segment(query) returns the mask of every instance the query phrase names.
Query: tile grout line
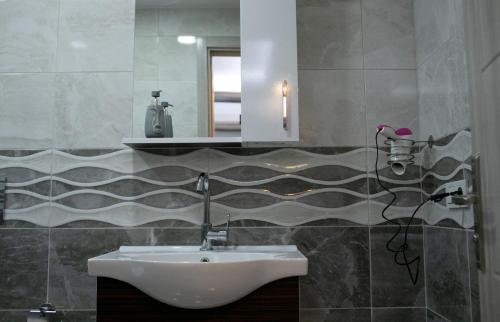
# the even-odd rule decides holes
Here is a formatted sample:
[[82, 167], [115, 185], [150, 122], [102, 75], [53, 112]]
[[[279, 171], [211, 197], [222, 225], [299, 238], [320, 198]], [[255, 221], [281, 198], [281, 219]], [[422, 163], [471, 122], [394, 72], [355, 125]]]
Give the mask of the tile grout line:
[[[426, 222], [425, 218], [425, 214], [422, 214], [422, 246], [423, 268], [424, 290], [424, 304], [426, 309], [425, 316], [425, 321], [427, 322], [428, 318], [427, 316], [428, 304], [428, 289], [427, 272], [426, 249], [426, 241], [425, 236], [426, 232], [425, 223]], [[420, 161], [419, 172], [420, 182], [421, 198], [421, 202], [423, 202], [424, 196], [424, 191], [423, 187], [424, 179], [422, 178], [423, 174], [423, 167], [424, 161], [423, 163], [424, 154], [420, 153]], [[417, 100], [418, 98], [418, 83], [417, 85]], [[418, 100], [417, 102], [417, 109], [418, 107]], [[422, 152], [423, 148], [422, 149], [420, 152]], [[419, 131], [420, 133], [420, 126]]]
[[365, 133], [364, 137], [365, 145], [365, 158], [366, 178], [367, 188], [366, 195], [368, 206], [368, 221], [368, 249], [369, 271], [369, 279], [370, 301], [370, 320], [373, 321], [373, 285], [372, 258], [372, 248], [371, 229], [372, 231], [371, 223], [370, 200], [370, 195], [368, 165], [368, 118], [366, 94], [366, 86], [365, 63], [365, 58], [364, 43], [365, 33], [363, 3], [364, 0], [360, 0], [359, 2], [361, 29], [361, 41], [362, 63], [362, 69], [363, 95]]
[[[46, 303], [49, 303], [50, 297], [50, 268], [51, 270], [50, 264], [51, 254], [52, 232], [52, 228], [50, 223], [51, 219], [51, 213], [50, 211], [48, 221], [49, 219], [48, 226], [48, 239], [47, 262], [47, 284], [46, 299]], [[50, 168], [50, 173], [49, 178], [50, 182], [49, 189], [49, 209], [53, 208], [52, 207], [53, 186], [54, 156], [54, 151], [52, 148], [51, 152], [50, 163], [51, 161]]]

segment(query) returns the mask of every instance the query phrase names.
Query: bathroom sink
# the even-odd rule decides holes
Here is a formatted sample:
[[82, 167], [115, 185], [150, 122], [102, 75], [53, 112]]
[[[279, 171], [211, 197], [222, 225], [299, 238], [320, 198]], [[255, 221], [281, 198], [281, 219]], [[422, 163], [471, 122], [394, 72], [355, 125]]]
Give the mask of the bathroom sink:
[[288, 277], [307, 275], [308, 260], [294, 245], [287, 246], [240, 246], [216, 248], [212, 251], [200, 251], [198, 246], [159, 246], [145, 247], [123, 246], [117, 251], [105, 254], [88, 260], [88, 271], [90, 275], [95, 276], [112, 278], [129, 283], [155, 299], [173, 306], [191, 309], [201, 309], [222, 306], [240, 299], [269, 282]]

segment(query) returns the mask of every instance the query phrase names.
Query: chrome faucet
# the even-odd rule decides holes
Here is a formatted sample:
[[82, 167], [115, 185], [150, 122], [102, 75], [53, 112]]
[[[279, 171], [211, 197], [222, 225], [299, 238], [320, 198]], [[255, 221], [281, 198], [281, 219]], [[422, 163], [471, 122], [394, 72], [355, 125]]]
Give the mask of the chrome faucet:
[[202, 244], [200, 250], [202, 251], [213, 250], [213, 241], [218, 241], [224, 243], [228, 241], [230, 220], [230, 216], [228, 213], [228, 218], [225, 229], [213, 229], [210, 218], [210, 195], [209, 178], [208, 174], [201, 173], [198, 178], [196, 188], [196, 192], [203, 194], [204, 200], [204, 211], [203, 222], [201, 226], [201, 242]]

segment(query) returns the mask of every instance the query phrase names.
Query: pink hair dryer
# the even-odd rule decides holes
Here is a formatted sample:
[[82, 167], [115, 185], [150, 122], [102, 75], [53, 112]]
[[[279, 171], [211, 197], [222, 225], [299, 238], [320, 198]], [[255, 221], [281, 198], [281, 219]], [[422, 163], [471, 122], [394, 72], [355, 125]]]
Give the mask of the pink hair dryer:
[[385, 143], [391, 146], [388, 164], [390, 165], [392, 170], [395, 174], [400, 176], [404, 174], [408, 165], [413, 164], [414, 155], [410, 152], [415, 142], [415, 141], [411, 139], [412, 132], [410, 129], [406, 128], [395, 129], [387, 125], [381, 125], [377, 126], [377, 131], [388, 139]]

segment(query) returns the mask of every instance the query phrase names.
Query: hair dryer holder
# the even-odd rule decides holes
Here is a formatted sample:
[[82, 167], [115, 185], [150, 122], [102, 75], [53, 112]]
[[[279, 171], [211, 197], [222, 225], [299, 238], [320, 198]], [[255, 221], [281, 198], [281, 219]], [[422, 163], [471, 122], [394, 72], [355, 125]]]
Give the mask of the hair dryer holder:
[[384, 141], [384, 144], [389, 147], [389, 153], [387, 153], [388, 159], [387, 163], [389, 164], [393, 172], [397, 175], [403, 175], [406, 171], [407, 166], [414, 164], [415, 156], [412, 151], [416, 144], [416, 141], [409, 139], [402, 138], [394, 139], [389, 138]]

